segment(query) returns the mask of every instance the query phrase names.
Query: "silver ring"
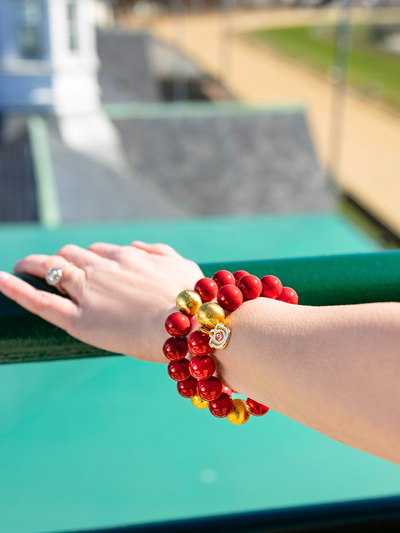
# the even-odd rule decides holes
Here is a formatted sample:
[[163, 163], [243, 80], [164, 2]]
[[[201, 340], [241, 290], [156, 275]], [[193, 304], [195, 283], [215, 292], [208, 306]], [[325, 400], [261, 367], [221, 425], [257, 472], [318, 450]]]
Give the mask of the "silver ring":
[[46, 281], [48, 285], [52, 286], [56, 286], [60, 283], [64, 269], [69, 266], [73, 265], [73, 263], [72, 262], [68, 262], [61, 267], [59, 268], [50, 267], [47, 272], [45, 278]]

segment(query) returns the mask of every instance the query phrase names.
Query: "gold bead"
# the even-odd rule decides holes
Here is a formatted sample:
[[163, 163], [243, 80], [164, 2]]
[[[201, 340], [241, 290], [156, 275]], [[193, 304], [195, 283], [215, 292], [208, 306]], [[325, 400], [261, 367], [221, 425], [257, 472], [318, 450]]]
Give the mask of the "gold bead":
[[227, 415], [227, 418], [232, 424], [239, 425], [246, 423], [249, 419], [251, 414], [251, 410], [249, 405], [242, 399], [237, 398], [233, 400], [234, 407], [230, 414]]
[[176, 305], [178, 309], [186, 314], [190, 315], [194, 315], [198, 312], [199, 308], [202, 304], [202, 300], [200, 296], [196, 291], [190, 290], [182, 290], [178, 295], [176, 299]]
[[203, 409], [208, 408], [209, 404], [210, 403], [206, 401], [201, 398], [197, 395], [196, 395], [191, 398], [192, 405], [193, 404], [196, 408]]
[[201, 305], [198, 311], [198, 319], [201, 325], [208, 329], [213, 329], [219, 323], [224, 323], [225, 317], [225, 313], [221, 306], [220, 306], [214, 302], [208, 302]]

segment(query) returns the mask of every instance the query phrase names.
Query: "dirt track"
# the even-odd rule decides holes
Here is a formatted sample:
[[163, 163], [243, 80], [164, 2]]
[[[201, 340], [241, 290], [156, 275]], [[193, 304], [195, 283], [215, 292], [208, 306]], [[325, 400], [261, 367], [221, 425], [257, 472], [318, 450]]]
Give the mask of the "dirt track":
[[[241, 32], [258, 28], [312, 23], [322, 18], [327, 24], [335, 20], [336, 14], [333, 10], [318, 12], [300, 10], [288, 12], [237, 12], [222, 20], [218, 14], [194, 15], [180, 19], [161, 18], [147, 24], [156, 36], [175, 43], [214, 76], [225, 78], [225, 82], [237, 98], [250, 104], [283, 105], [290, 103], [301, 103], [306, 107], [312, 132], [320, 159], [324, 166], [328, 165], [330, 127], [332, 115], [332, 86], [323, 77], [319, 76], [265, 47], [258, 46], [242, 37]], [[346, 98], [344, 139], [338, 180], [342, 188], [352, 194], [373, 213], [400, 235], [400, 114], [371, 103], [352, 92]], [[381, 20], [400, 20], [400, 10], [375, 14]], [[230, 66], [221, 68], [224, 49], [230, 52], [225, 58]], [[371, 14], [364, 12], [354, 14], [358, 18], [368, 18]]]

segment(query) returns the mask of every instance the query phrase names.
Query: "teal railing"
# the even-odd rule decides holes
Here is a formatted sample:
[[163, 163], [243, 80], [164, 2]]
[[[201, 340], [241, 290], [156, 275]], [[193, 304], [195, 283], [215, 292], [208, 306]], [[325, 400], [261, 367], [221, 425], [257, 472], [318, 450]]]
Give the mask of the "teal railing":
[[[284, 285], [292, 286], [298, 292], [300, 303], [304, 305], [338, 305], [388, 301], [400, 301], [400, 251], [378, 253], [335, 256], [227, 263], [207, 264], [201, 265], [205, 275], [210, 276], [219, 269], [227, 269], [233, 271], [240, 269], [250, 270], [255, 275], [275, 274], [282, 280]], [[0, 294], [0, 364], [105, 356], [109, 353], [80, 342], [58, 328], [29, 313]], [[41, 283], [37, 280], [31, 283]]]

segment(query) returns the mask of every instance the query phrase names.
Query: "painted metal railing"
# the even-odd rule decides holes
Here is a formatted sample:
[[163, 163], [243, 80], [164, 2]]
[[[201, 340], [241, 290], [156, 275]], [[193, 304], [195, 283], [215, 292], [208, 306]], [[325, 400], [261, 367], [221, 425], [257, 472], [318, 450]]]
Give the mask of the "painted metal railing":
[[[400, 250], [380, 253], [273, 260], [229, 263], [205, 264], [201, 266], [205, 275], [210, 276], [219, 269], [237, 270], [244, 269], [262, 277], [267, 273], [277, 275], [285, 285], [293, 286], [298, 291], [300, 304], [317, 306], [351, 304], [387, 301], [400, 301]], [[0, 295], [0, 364], [23, 362], [31, 362], [104, 356], [110, 353], [85, 344], [71, 337], [67, 333], [22, 309], [4, 297]], [[44, 283], [37, 280], [32, 283], [38, 283], [50, 290]]]
[[[305, 305], [334, 305], [386, 301], [400, 301], [400, 251], [379, 253], [246, 262], [207, 264], [201, 265], [205, 275], [209, 276], [219, 269], [225, 268], [230, 270], [245, 269], [259, 276], [269, 273], [279, 276], [284, 284], [294, 286], [299, 295], [300, 302]], [[91, 530], [100, 533], [152, 533], [187, 532], [194, 533], [206, 529], [211, 533], [226, 531], [241, 533], [251, 533], [286, 531], [306, 532], [323, 530], [331, 533], [361, 531], [365, 532], [382, 531], [400, 531], [400, 497], [379, 499], [267, 511], [166, 522]], [[0, 295], [0, 363], [31, 362], [112, 355], [106, 352], [81, 343], [58, 328], [30, 314], [4, 297]], [[41, 280], [32, 280], [32, 283], [50, 290]]]
[[202, 533], [206, 531], [210, 533], [306, 533], [320, 532], [329, 533], [374, 533], [381, 531], [397, 533], [400, 527], [400, 497], [376, 499], [292, 508], [267, 511], [258, 511], [254, 512], [157, 523], [90, 530], [80, 530], [73, 533]]

